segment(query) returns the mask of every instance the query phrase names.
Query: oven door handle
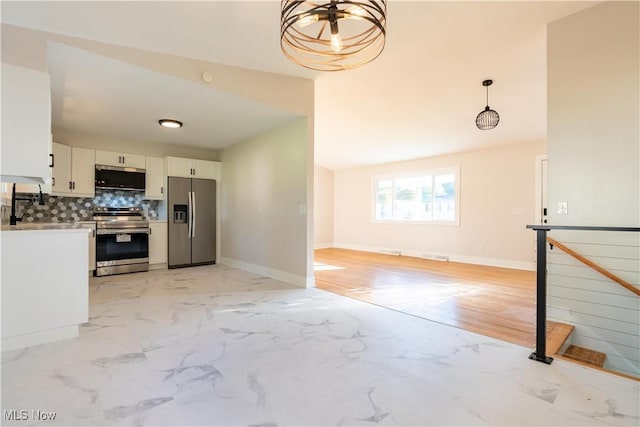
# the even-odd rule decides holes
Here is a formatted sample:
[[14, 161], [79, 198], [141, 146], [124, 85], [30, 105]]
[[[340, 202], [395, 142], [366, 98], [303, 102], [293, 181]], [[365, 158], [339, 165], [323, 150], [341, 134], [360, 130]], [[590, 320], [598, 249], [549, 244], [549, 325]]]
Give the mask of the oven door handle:
[[98, 229], [96, 232], [97, 235], [106, 235], [129, 234], [149, 234], [149, 228], [130, 228], [126, 229]]

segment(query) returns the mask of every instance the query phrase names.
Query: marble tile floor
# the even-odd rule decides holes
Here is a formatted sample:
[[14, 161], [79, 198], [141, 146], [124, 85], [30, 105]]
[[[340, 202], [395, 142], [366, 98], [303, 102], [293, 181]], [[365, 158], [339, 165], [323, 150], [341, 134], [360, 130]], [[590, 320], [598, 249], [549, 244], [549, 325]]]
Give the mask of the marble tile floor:
[[[580, 426], [603, 425], [638, 426], [640, 422], [640, 388], [637, 382], [558, 360], [549, 366], [528, 360], [529, 349], [316, 289], [303, 289], [227, 266], [219, 265], [97, 278], [90, 281], [90, 321], [81, 327], [80, 338], [2, 353], [2, 425], [161, 426], [330, 426], [529, 425]], [[26, 411], [26, 420], [6, 420], [11, 410]], [[55, 420], [37, 420], [38, 411], [55, 413]]]

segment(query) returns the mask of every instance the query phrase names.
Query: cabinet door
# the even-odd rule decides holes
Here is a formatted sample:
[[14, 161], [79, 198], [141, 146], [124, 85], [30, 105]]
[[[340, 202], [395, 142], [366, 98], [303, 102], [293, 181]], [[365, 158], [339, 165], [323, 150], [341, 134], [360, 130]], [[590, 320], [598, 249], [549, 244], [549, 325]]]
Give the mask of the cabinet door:
[[145, 156], [116, 152], [96, 150], [95, 155], [95, 164], [103, 165], [138, 168], [143, 170], [145, 167]]
[[121, 153], [105, 151], [97, 150], [95, 152], [95, 164], [101, 165], [118, 166], [122, 166], [122, 159], [123, 155]]
[[75, 147], [72, 147], [72, 159], [71, 163], [72, 169], [72, 180], [74, 184], [72, 191], [74, 195], [86, 197], [95, 197], [95, 150]]
[[1, 143], [0, 170], [2, 181], [43, 184], [48, 182], [50, 157], [49, 146], [51, 127], [50, 77], [47, 73], [3, 63], [1, 65], [1, 101], [2, 105], [1, 118], [2, 125], [0, 139]]
[[167, 263], [167, 253], [168, 249], [167, 244], [167, 239], [168, 231], [166, 222], [150, 222], [149, 249], [149, 264], [158, 264]]
[[53, 165], [54, 159], [52, 148], [53, 143], [50, 134], [48, 149], [50, 161], [49, 166], [49, 173], [46, 180], [45, 184], [30, 184], [18, 183], [16, 186], [16, 193], [38, 193], [41, 191], [45, 194], [51, 194], [52, 190]]
[[165, 175], [164, 158], [146, 157], [145, 198], [148, 199], [153, 199], [160, 200], [164, 199]]
[[167, 166], [168, 176], [179, 177], [185, 177], [189, 178], [193, 176], [191, 174], [192, 164], [192, 160], [183, 158], [171, 157], [167, 157]]
[[53, 163], [54, 165], [52, 173], [52, 194], [65, 196], [71, 192], [70, 183], [72, 181], [71, 172], [71, 163], [72, 159], [71, 152], [71, 147], [53, 142]]
[[88, 246], [89, 260], [88, 267], [89, 273], [96, 269], [96, 222], [91, 223], [87, 222], [88, 223], [82, 223], [80, 227], [90, 229]]
[[145, 156], [122, 153], [121, 155], [123, 160], [121, 166], [134, 168], [141, 169], [145, 169]]
[[192, 167], [193, 173], [192, 177], [196, 178], [207, 179], [216, 179], [216, 163], [218, 162], [192, 159]]

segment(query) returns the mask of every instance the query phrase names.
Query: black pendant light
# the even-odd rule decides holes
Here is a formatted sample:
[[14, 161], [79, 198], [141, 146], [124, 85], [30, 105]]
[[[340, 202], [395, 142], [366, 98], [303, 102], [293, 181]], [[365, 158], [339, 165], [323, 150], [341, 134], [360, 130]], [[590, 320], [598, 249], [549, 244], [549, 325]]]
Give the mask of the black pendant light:
[[498, 124], [500, 119], [499, 114], [494, 110], [490, 109], [488, 102], [488, 87], [494, 82], [491, 80], [484, 80], [481, 84], [487, 88], [487, 104], [484, 110], [477, 115], [476, 120], [476, 125], [479, 129], [483, 130], [487, 130], [495, 128]]

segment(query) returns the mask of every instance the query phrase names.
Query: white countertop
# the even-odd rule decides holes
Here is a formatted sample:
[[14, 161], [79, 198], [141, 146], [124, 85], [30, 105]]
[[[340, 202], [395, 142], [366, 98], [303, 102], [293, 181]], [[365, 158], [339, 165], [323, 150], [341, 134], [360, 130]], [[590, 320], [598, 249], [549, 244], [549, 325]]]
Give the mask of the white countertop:
[[56, 232], [60, 231], [67, 232], [81, 232], [88, 233], [90, 229], [83, 226], [83, 224], [79, 222], [75, 223], [30, 223], [18, 224], [14, 226], [8, 225], [3, 225], [0, 229], [3, 232], [12, 232], [16, 231], [27, 232], [41, 231]]

